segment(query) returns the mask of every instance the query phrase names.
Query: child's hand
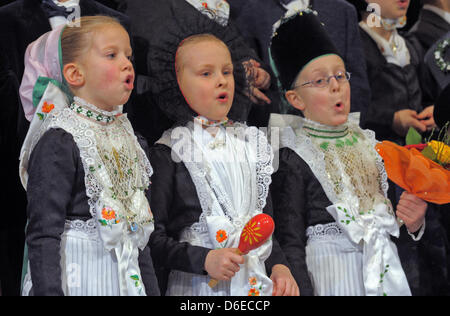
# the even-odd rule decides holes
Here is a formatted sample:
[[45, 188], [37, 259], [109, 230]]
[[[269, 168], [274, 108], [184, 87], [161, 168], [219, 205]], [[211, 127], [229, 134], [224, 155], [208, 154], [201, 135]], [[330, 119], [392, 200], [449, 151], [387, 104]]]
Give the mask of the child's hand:
[[434, 120], [433, 113], [434, 109], [434, 105], [433, 105], [425, 108], [422, 112], [417, 115], [418, 119], [421, 120], [422, 123], [426, 125], [428, 131], [432, 130], [432, 129], [437, 127]]
[[417, 112], [413, 110], [406, 109], [395, 112], [393, 122], [393, 128], [396, 133], [400, 136], [405, 136], [408, 131], [409, 127], [414, 127], [420, 132], [424, 132], [427, 130], [427, 126], [419, 120]]
[[272, 296], [299, 296], [300, 294], [299, 288], [288, 267], [284, 265], [280, 264], [273, 265], [271, 279], [273, 282], [273, 291]]
[[410, 233], [415, 233], [420, 229], [424, 222], [425, 215], [427, 208], [427, 203], [421, 199], [412, 194], [405, 191], [401, 194], [400, 200], [398, 204], [396, 213], [397, 217], [404, 222], [407, 228]]
[[217, 280], [228, 281], [240, 270], [239, 264], [244, 264], [244, 256], [237, 254], [237, 248], [224, 248], [222, 249], [217, 249], [209, 251], [205, 261], [205, 269], [212, 278]]

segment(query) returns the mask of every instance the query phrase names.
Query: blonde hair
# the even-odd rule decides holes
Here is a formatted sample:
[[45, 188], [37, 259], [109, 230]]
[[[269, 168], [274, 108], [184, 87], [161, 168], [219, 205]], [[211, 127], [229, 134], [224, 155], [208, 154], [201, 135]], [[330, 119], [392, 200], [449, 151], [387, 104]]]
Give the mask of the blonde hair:
[[77, 20], [75, 24], [81, 26], [77, 27], [71, 27], [67, 26], [63, 31], [61, 37], [61, 45], [62, 65], [77, 61], [90, 47], [92, 43], [90, 35], [99, 29], [108, 25], [114, 25], [122, 27], [126, 31], [125, 29], [118, 20], [112, 17], [98, 15], [100, 16], [84, 16]]
[[205, 34], [198, 34], [190, 36], [184, 39], [179, 45], [176, 53], [175, 60], [175, 64], [176, 72], [179, 72], [182, 68], [183, 64], [179, 63], [179, 58], [180, 52], [182, 48], [188, 45], [196, 44], [202, 42], [206, 42], [211, 41], [215, 42], [220, 43], [226, 48], [228, 49], [227, 45], [221, 40], [217, 37], [213, 35], [208, 33], [203, 33]]

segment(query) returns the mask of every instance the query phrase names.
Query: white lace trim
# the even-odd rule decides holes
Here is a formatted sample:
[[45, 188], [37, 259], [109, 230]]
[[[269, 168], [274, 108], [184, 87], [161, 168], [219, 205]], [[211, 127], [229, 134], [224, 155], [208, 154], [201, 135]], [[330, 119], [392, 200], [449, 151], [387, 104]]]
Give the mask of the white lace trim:
[[[88, 198], [89, 210], [95, 224], [97, 218], [96, 209], [96, 205], [100, 198], [101, 194], [105, 187], [94, 174], [91, 170], [92, 167], [102, 164], [101, 160], [98, 156], [96, 136], [92, 126], [101, 125], [90, 121], [78, 115], [66, 106], [61, 107], [57, 106], [52, 110], [36, 132], [32, 136], [29, 152], [30, 154], [38, 142], [45, 132], [52, 128], [61, 128], [71, 134], [80, 151], [80, 155], [85, 174], [85, 178], [86, 194]], [[141, 183], [148, 187], [150, 183], [150, 178], [153, 172], [152, 168], [145, 153], [139, 144], [130, 123], [125, 114], [116, 118], [115, 124], [121, 124], [130, 138], [134, 140], [137, 151], [139, 163], [139, 168], [141, 171]], [[89, 227], [93, 227], [92, 222], [89, 222]], [[147, 217], [145, 214], [139, 217]], [[81, 225], [76, 221], [77, 225]], [[142, 211], [147, 213], [147, 210]]]
[[[224, 208], [229, 215], [228, 217], [236, 230], [241, 230], [248, 220], [252, 217], [262, 212], [265, 207], [271, 181], [273, 154], [272, 148], [269, 144], [265, 135], [255, 127], [249, 127], [243, 124], [238, 123], [234, 123], [232, 127], [245, 129], [246, 141], [250, 146], [256, 146], [256, 161], [254, 168], [251, 172], [252, 181], [251, 186], [247, 188], [246, 196], [255, 196], [250, 193], [257, 189], [257, 199], [250, 204], [256, 206], [250, 213], [243, 217], [239, 215], [238, 210], [234, 210], [228, 196], [221, 190], [219, 185], [214, 178], [209, 176], [208, 167], [203, 159], [199, 162], [183, 160], [181, 156], [173, 152], [177, 145], [174, 139], [171, 138], [173, 130], [166, 131], [157, 143], [166, 145], [172, 149], [172, 154], [176, 155], [178, 160], [184, 163], [190, 175], [195, 186], [202, 210], [198, 222], [193, 224], [190, 228], [185, 230], [182, 234], [194, 240], [200, 239], [192, 237], [198, 234], [204, 234], [208, 232], [206, 217], [211, 216], [213, 204], [217, 202]], [[184, 143], [184, 148], [178, 151], [183, 152], [195, 142], [190, 141]], [[188, 131], [191, 140], [193, 124], [189, 123], [185, 131]]]
[[[285, 127], [281, 130], [280, 143], [281, 147], [288, 147], [298, 154], [311, 168], [321, 184], [327, 196], [332, 203], [337, 203], [339, 199], [336, 194], [332, 184], [328, 179], [325, 164], [324, 153], [312, 142], [310, 137], [305, 134], [302, 130], [302, 124], [296, 128], [290, 127]], [[387, 193], [389, 186], [387, 180], [388, 179], [382, 158], [375, 150], [375, 146], [378, 142], [375, 138], [375, 133], [370, 130], [363, 130], [349, 122], [348, 126], [350, 131], [352, 130], [363, 134], [367, 143], [370, 145], [368, 149], [373, 154], [380, 177], [381, 181], [380, 186], [385, 198], [387, 198]], [[342, 191], [346, 189], [340, 183]], [[316, 126], [323, 126], [316, 122]], [[308, 120], [308, 124], [313, 121]]]
[[73, 230], [79, 232], [85, 233], [93, 238], [98, 235], [96, 220], [92, 218], [86, 221], [82, 220], [66, 220], [65, 225], [65, 230]]
[[344, 234], [342, 230], [336, 223], [332, 222], [333, 223], [322, 224], [318, 224], [314, 226], [309, 226], [306, 230], [306, 235], [310, 241], [319, 240], [326, 240], [342, 238], [347, 238]]

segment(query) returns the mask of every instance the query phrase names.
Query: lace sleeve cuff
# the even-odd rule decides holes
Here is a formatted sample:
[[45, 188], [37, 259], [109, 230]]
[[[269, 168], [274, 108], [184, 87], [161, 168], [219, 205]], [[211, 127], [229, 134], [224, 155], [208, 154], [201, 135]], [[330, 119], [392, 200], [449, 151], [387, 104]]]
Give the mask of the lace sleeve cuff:
[[419, 241], [422, 237], [424, 233], [426, 225], [425, 219], [424, 222], [420, 229], [417, 232], [413, 233], [409, 232], [409, 230], [407, 230], [408, 233], [414, 241]]

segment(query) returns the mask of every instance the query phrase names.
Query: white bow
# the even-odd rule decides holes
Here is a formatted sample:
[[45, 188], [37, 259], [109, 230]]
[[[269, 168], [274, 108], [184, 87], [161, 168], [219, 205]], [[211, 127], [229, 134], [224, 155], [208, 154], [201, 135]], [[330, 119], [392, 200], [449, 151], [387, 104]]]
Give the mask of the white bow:
[[395, 218], [389, 211], [388, 205], [381, 203], [377, 204], [373, 209], [361, 215], [357, 221], [351, 216], [352, 212], [350, 206], [342, 203], [338, 203], [327, 207], [327, 211], [332, 215], [338, 224], [353, 242], [357, 244], [363, 242], [363, 276], [366, 295], [374, 296], [378, 295], [401, 296], [410, 296], [411, 292], [399, 259], [396, 246], [390, 239], [390, 235], [397, 237], [399, 236], [399, 229]]

